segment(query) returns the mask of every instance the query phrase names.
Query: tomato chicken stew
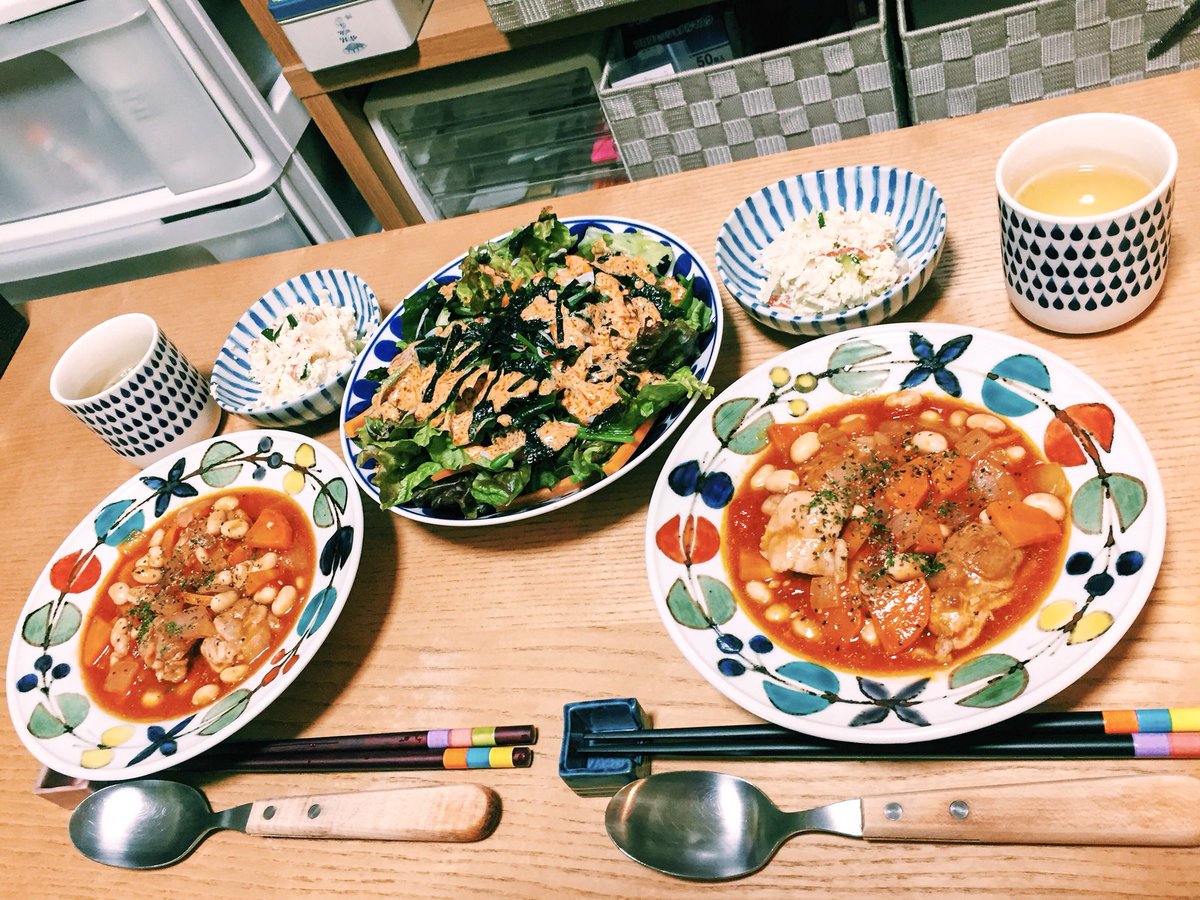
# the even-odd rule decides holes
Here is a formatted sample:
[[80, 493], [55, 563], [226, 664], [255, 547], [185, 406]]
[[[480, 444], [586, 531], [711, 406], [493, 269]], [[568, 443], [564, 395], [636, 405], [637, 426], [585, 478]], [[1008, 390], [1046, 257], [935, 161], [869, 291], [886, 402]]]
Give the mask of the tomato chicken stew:
[[756, 461], [727, 510], [725, 558], [741, 607], [767, 635], [799, 656], [865, 674], [926, 672], [976, 653], [1027, 618], [1051, 589], [1064, 554], [1070, 486], [1060, 466], [1047, 462], [1027, 436], [1002, 418], [957, 400], [906, 390], [832, 407], [802, 422], [771, 425], [769, 445]]
[[214, 701], [242, 682], [274, 651], [295, 620], [314, 577], [315, 540], [305, 514], [287, 495], [263, 488], [240, 488], [210, 495], [180, 508], [122, 545], [118, 562], [100, 587], [81, 646], [84, 677], [91, 696], [112, 713], [128, 719], [156, 719], [181, 715]]

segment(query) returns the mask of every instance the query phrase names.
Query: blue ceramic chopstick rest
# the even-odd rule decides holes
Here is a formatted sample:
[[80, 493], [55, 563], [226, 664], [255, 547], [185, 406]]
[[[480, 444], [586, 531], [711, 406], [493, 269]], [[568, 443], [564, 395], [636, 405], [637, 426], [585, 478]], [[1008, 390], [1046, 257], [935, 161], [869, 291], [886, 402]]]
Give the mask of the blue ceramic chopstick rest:
[[650, 762], [648, 756], [605, 756], [578, 753], [574, 750], [585, 733], [633, 731], [650, 727], [650, 721], [636, 698], [624, 698], [575, 702], [564, 705], [563, 739], [559, 759], [559, 776], [579, 796], [610, 796], [622, 787], [649, 774]]

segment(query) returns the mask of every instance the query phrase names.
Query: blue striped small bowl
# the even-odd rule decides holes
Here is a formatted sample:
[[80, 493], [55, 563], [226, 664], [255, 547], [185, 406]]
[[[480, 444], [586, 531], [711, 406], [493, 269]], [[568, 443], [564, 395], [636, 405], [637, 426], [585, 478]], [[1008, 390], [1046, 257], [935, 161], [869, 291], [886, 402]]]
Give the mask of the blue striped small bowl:
[[[880, 323], [910, 303], [929, 280], [939, 260], [947, 227], [945, 204], [936, 187], [926, 179], [907, 170], [885, 166], [854, 166], [820, 170], [793, 176], [763, 188], [736, 205], [718, 233], [715, 255], [718, 273], [729, 292], [752, 318], [767, 326], [790, 334], [820, 336]], [[878, 212], [894, 218], [897, 229], [897, 249], [910, 263], [911, 271], [891, 289], [859, 306], [820, 314], [796, 313], [762, 304], [756, 299], [768, 275], [757, 263], [762, 250], [797, 218], [828, 209]]]
[[354, 309], [357, 327], [365, 343], [371, 339], [381, 320], [379, 304], [372, 289], [356, 274], [341, 269], [319, 269], [296, 276], [273, 289], [254, 303], [236, 323], [223, 345], [214, 364], [211, 380], [214, 396], [218, 404], [227, 411], [267, 425], [287, 427], [318, 419], [340, 409], [341, 401], [354, 362], [349, 363], [337, 378], [290, 402], [268, 407], [259, 407], [260, 385], [251, 377], [248, 348], [251, 341], [260, 337], [263, 329], [270, 328], [283, 312], [297, 304], [346, 306]]

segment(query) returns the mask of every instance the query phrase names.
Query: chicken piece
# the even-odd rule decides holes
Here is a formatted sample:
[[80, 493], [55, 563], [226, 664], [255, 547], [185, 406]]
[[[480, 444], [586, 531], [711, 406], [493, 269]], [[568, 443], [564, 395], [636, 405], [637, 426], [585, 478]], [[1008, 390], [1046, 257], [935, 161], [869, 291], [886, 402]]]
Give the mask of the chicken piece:
[[793, 572], [830, 577], [837, 583], [844, 583], [847, 578], [848, 546], [839, 536], [850, 509], [849, 501], [840, 501], [807, 491], [795, 491], [785, 495], [768, 522], [760, 546], [763, 555], [775, 572]]
[[973, 520], [950, 535], [936, 560], [944, 567], [928, 579], [932, 594], [929, 630], [937, 636], [936, 653], [940, 662], [948, 660], [952, 652], [970, 646], [979, 636], [995, 610], [1007, 604], [1011, 598], [1010, 591], [1023, 556], [1022, 551], [1012, 547], [999, 531], [992, 526]]
[[141, 629], [138, 639], [138, 651], [144, 662], [154, 670], [158, 679], [163, 682], [176, 683], [185, 679], [193, 648], [198, 641], [214, 633], [213, 625], [204, 609], [197, 607], [183, 607], [178, 604], [158, 603], [154, 617], [147, 626]]
[[237, 658], [237, 648], [236, 644], [215, 636], [204, 638], [200, 645], [200, 653], [214, 671], [218, 673], [234, 664]]

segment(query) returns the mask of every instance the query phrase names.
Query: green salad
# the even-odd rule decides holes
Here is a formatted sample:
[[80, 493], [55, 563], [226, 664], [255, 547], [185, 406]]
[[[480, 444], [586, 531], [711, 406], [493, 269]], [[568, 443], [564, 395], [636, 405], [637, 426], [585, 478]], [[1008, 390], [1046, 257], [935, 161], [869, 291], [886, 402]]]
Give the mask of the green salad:
[[659, 413], [670, 405], [713, 391], [690, 371], [703, 335], [713, 328], [711, 308], [693, 294], [691, 278], [670, 276], [672, 252], [657, 240], [639, 233], [616, 234], [589, 228], [578, 240], [552, 212], [546, 210], [534, 222], [497, 241], [472, 248], [461, 265], [461, 277], [449, 284], [430, 283], [405, 301], [400, 314], [404, 338], [389, 366], [366, 374], [380, 383], [369, 408], [346, 426], [360, 446], [359, 466], [373, 465], [381, 506], [414, 505], [471, 518], [568, 494], [615, 472], [631, 457]]

